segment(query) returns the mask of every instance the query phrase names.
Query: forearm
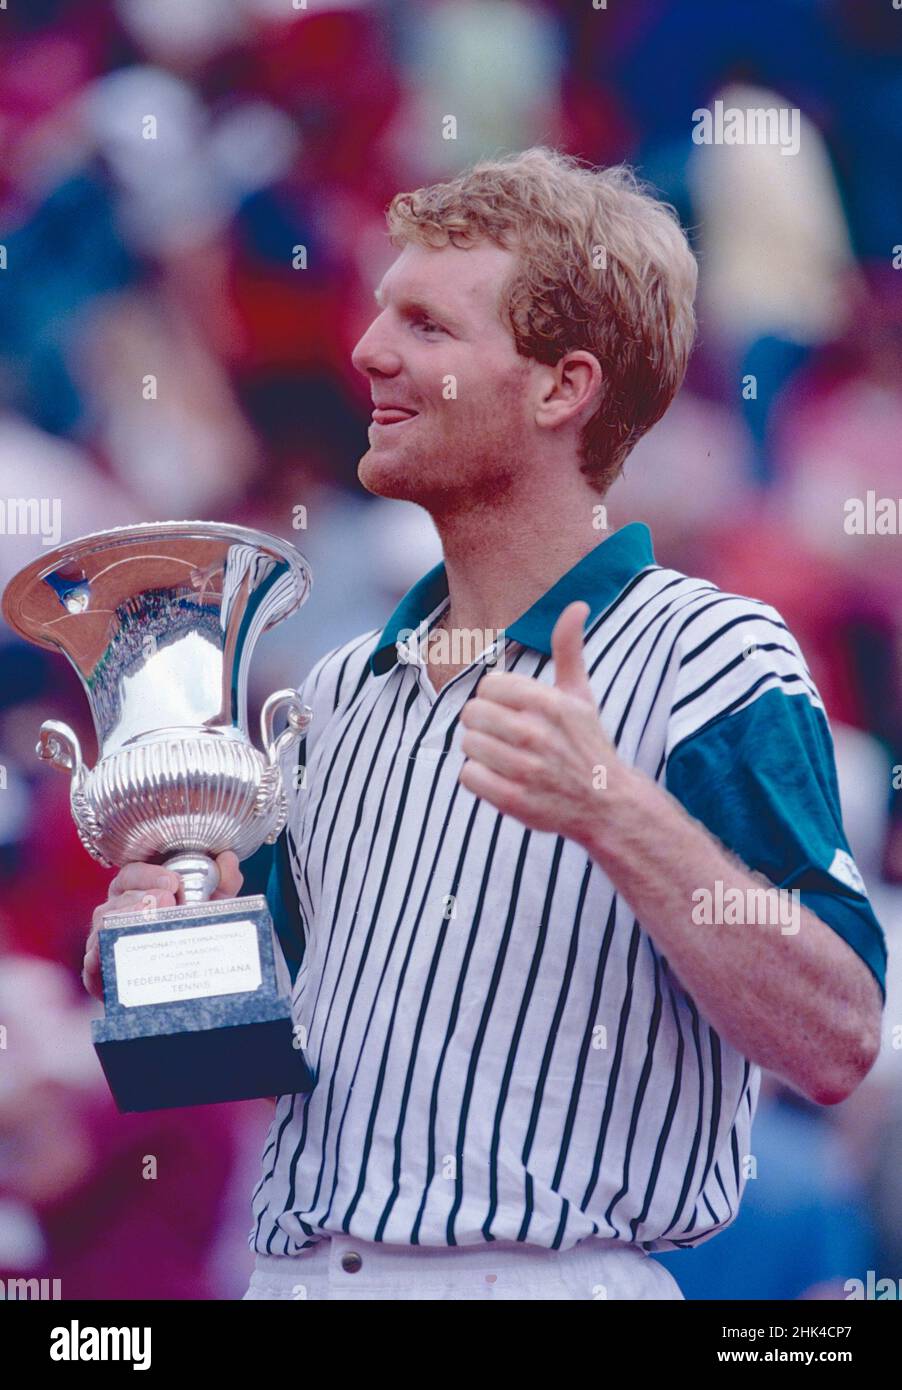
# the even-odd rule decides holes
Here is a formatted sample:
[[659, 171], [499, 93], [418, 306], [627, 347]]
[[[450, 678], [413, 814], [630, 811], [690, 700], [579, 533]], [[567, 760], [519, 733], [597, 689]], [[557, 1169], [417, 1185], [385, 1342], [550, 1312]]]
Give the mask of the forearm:
[[[782, 920], [777, 916], [774, 886], [739, 862], [665, 790], [634, 769], [622, 768], [601, 796], [598, 815], [584, 842], [589, 853], [610, 878], [711, 1026], [749, 1059], [772, 1070], [813, 1099], [825, 1104], [844, 1098], [869, 1069], [879, 1045], [881, 1003], [879, 987], [867, 967], [835, 931], [785, 893], [781, 902]], [[758, 912], [715, 911], [713, 922], [705, 920], [704, 906], [743, 901]], [[761, 913], [760, 889], [772, 889], [767, 913]]]

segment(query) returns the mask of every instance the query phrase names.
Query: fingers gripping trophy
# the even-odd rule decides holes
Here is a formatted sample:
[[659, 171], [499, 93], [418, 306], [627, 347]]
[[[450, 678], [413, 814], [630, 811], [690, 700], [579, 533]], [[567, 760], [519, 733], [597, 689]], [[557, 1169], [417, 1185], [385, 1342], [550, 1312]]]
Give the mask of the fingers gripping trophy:
[[[261, 715], [262, 752], [253, 745], [246, 722], [249, 661], [259, 635], [301, 608], [312, 584], [308, 563], [291, 544], [253, 529], [208, 522], [166, 522], [113, 529], [73, 541], [43, 555], [14, 577], [3, 596], [3, 615], [10, 627], [32, 643], [62, 652], [75, 668], [88, 698], [97, 737], [97, 764], [87, 767], [75, 731], [55, 719], [43, 722], [37, 747], [38, 756], [71, 776], [71, 808], [78, 834], [89, 853], [108, 868], [136, 861], [161, 865], [179, 876], [178, 904], [110, 915], [99, 937], [105, 1016], [92, 1024], [94, 1044], [119, 1110], [139, 1111], [308, 1091], [313, 1081], [292, 1026], [290, 978], [263, 895], [210, 900], [221, 880], [216, 857], [229, 849], [241, 860], [278, 838], [288, 814], [281, 757], [297, 747], [312, 718], [294, 690], [278, 690], [265, 700]], [[288, 726], [277, 736], [274, 723], [282, 710]]]

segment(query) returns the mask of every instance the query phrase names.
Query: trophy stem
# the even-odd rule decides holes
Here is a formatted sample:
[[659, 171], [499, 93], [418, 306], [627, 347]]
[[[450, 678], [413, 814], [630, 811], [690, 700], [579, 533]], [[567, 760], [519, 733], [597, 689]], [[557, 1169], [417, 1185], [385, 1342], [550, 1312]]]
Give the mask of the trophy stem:
[[196, 903], [208, 901], [219, 885], [220, 875], [217, 865], [210, 856], [195, 852], [177, 853], [165, 861], [163, 867], [179, 874], [182, 882], [181, 896], [184, 903]]

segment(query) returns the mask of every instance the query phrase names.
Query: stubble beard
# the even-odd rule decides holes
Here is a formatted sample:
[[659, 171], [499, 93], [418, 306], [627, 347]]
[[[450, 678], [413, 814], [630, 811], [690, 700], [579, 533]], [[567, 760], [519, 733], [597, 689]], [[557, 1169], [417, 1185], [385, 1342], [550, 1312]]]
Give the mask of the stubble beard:
[[441, 440], [432, 448], [429, 444], [395, 457], [391, 462], [380, 463], [378, 449], [371, 445], [358, 464], [358, 478], [365, 489], [380, 497], [409, 501], [423, 507], [434, 516], [450, 516], [479, 509], [491, 510], [510, 493], [518, 477], [520, 455], [513, 441], [517, 437], [512, 423], [497, 420], [489, 436], [475, 441], [472, 432]]

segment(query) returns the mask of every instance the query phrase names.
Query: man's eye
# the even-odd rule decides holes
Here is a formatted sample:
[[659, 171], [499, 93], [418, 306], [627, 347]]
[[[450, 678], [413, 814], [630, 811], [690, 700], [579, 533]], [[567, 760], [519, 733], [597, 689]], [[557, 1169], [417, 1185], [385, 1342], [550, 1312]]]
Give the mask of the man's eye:
[[427, 332], [436, 331], [444, 331], [441, 325], [430, 319], [426, 318], [421, 318], [417, 320], [418, 326], [423, 327]]

